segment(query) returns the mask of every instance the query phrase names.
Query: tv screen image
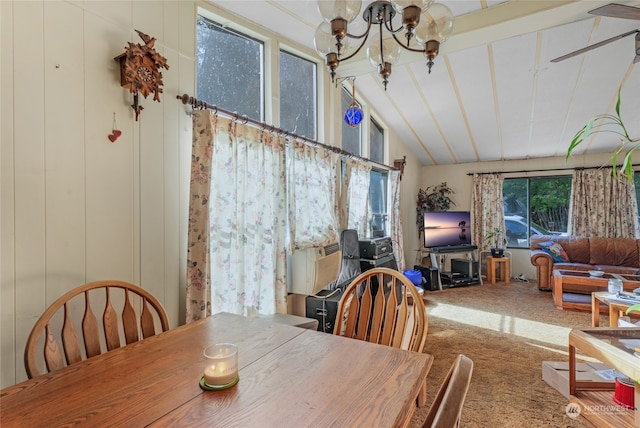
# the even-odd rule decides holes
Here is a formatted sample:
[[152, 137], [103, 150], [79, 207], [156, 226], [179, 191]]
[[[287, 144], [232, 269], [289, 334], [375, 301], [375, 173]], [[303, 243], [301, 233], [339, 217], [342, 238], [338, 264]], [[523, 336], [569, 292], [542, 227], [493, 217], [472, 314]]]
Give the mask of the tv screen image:
[[471, 245], [471, 216], [469, 211], [449, 211], [445, 212], [424, 212], [424, 247], [427, 248], [448, 246]]

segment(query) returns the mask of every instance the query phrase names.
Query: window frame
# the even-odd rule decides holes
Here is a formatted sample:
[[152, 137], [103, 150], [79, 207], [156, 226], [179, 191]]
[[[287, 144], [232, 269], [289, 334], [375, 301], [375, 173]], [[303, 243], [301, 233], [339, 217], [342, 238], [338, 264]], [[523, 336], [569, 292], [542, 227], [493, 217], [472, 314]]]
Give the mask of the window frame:
[[[223, 25], [227, 29], [260, 41], [264, 44], [263, 85], [263, 94], [264, 104], [262, 121], [280, 128], [280, 110], [279, 99], [280, 95], [279, 80], [279, 55], [280, 49], [316, 64], [316, 134], [315, 139], [320, 142], [324, 141], [328, 126], [325, 119], [331, 113], [326, 110], [327, 104], [325, 100], [330, 96], [326, 89], [330, 87], [330, 77], [325, 71], [324, 62], [311, 50], [301, 45], [297, 45], [289, 41], [285, 42], [281, 41], [281, 36], [259, 27], [252, 23], [213, 4], [207, 3], [197, 5], [196, 19], [200, 16]], [[197, 38], [194, 32], [194, 57], [197, 62]], [[197, 88], [197, 81], [193, 84]]]
[[320, 120], [320, 83], [321, 79], [319, 73], [323, 71], [322, 66], [316, 61], [284, 44], [280, 44], [277, 53], [278, 61], [277, 74], [278, 101], [277, 105], [279, 128], [281, 125], [281, 101], [282, 97], [280, 85], [281, 81], [280, 67], [281, 53], [283, 53], [314, 64], [315, 66], [315, 71], [314, 82], [315, 86], [313, 96], [315, 105], [314, 124], [314, 135], [312, 136], [305, 135], [305, 137], [315, 140], [318, 140]]
[[[537, 180], [560, 179], [568, 180], [570, 185], [572, 181], [572, 175], [568, 174], [551, 174], [549, 175], [543, 175], [523, 177], [512, 177], [504, 178], [503, 183], [503, 202], [505, 198], [504, 187], [505, 182], [512, 180], [522, 180], [526, 182], [526, 212], [526, 216], [520, 216], [522, 221], [526, 223], [527, 242], [520, 245], [514, 245], [507, 242], [507, 248], [512, 249], [526, 249], [530, 248], [531, 229], [534, 228], [538, 229], [543, 233], [554, 234], [563, 233], [561, 232], [548, 232], [545, 227], [534, 223], [532, 219], [532, 210], [531, 201], [533, 196], [531, 192], [531, 182]], [[571, 202], [571, 187], [570, 189], [567, 202], [567, 225], [569, 220], [569, 214], [568, 209]], [[505, 218], [505, 234], [508, 229], [506, 224], [507, 222], [507, 217], [518, 216], [513, 214], [507, 215], [504, 211], [504, 201], [503, 204], [503, 214]]]
[[[254, 24], [212, 4], [205, 3], [197, 5], [196, 18], [200, 16], [218, 23], [232, 31], [259, 41], [263, 42], [263, 96], [264, 104], [262, 121], [280, 128], [280, 77], [279, 72], [280, 50], [316, 64], [316, 140], [323, 143], [326, 139], [325, 135], [341, 136], [327, 118], [335, 113], [336, 105], [334, 86], [326, 72], [324, 62], [313, 52], [290, 41], [284, 42], [280, 40], [280, 36], [265, 29], [259, 28]], [[370, 160], [370, 124], [372, 119], [383, 132], [383, 145], [382, 164], [385, 165], [389, 157], [389, 129], [383, 121], [377, 115], [373, 114], [369, 105], [356, 95], [356, 100], [363, 111], [363, 119], [360, 126], [360, 138], [361, 152], [358, 156]], [[387, 174], [387, 183], [384, 202], [386, 211], [385, 232], [389, 234], [389, 183]], [[197, 57], [197, 39], [194, 33], [194, 57]], [[343, 81], [343, 86], [350, 94], [353, 88]], [[378, 169], [388, 174], [389, 171], [382, 167]], [[338, 99], [337, 104], [341, 110], [341, 104]], [[344, 112], [340, 111], [341, 121]]]
[[[382, 163], [384, 164], [387, 158], [388, 134], [388, 129], [384, 126], [378, 121], [374, 115], [370, 115], [369, 119], [369, 123], [368, 154], [368, 159], [374, 162]], [[375, 160], [371, 159], [372, 153], [372, 129], [376, 129], [380, 131], [382, 135], [382, 154], [381, 152], [382, 160]]]
[[373, 224], [375, 223], [374, 219], [376, 215], [381, 215], [381, 223], [383, 227], [381, 236], [390, 236], [389, 211], [389, 189], [390, 191], [389, 182], [389, 170], [381, 168], [374, 168], [370, 172], [372, 178], [374, 174], [379, 174], [382, 176], [385, 183], [382, 199], [383, 212], [378, 214], [374, 213], [374, 208], [371, 203], [372, 184], [375, 180], [370, 180], [369, 199], [369, 206], [371, 214], [371, 218], [368, 230], [370, 237], [374, 238], [379, 236], [374, 235]]
[[[358, 97], [356, 92], [355, 100], [359, 105], [363, 112], [363, 119], [359, 126], [360, 130], [359, 140], [360, 144], [360, 153], [354, 155], [367, 159], [374, 163], [385, 165], [389, 157], [389, 129], [383, 121], [379, 119], [377, 115], [373, 114], [368, 106], [363, 100]], [[370, 175], [377, 173], [385, 175], [386, 186], [382, 197], [384, 210], [381, 214], [382, 220], [384, 236], [389, 236], [390, 231], [389, 216], [390, 209], [389, 192], [389, 173], [390, 169], [382, 167], [377, 167], [373, 166]], [[381, 131], [382, 137], [382, 160], [371, 160], [371, 127], [374, 126]], [[342, 105], [342, 100], [343, 94], [347, 94], [350, 99], [354, 87], [346, 80], [342, 85], [339, 99], [341, 127], [340, 128], [340, 134], [341, 148], [344, 148], [342, 139], [344, 126], [344, 113]], [[372, 188], [370, 183], [369, 196], [369, 208], [371, 217], [368, 227], [368, 232], [373, 238], [373, 234], [374, 212], [371, 203], [371, 194]]]
[[344, 122], [344, 118], [345, 110], [343, 110], [343, 99], [342, 97], [346, 94], [350, 100], [352, 97], [353, 86], [349, 87], [344, 83], [341, 88], [340, 97], [340, 116], [341, 126], [340, 130], [341, 138], [341, 148], [347, 151], [344, 146], [344, 135], [343, 131], [346, 127], [359, 130], [358, 131], [359, 153], [348, 152], [358, 156], [362, 157], [363, 147], [363, 127], [367, 117], [366, 109], [356, 95], [355, 101], [363, 113], [363, 118], [361, 122], [358, 126], [353, 128]]
[[[267, 62], [270, 48], [268, 44], [268, 40], [256, 33], [248, 30], [241, 26], [229, 25], [225, 19], [212, 13], [206, 13], [204, 9], [198, 9], [196, 16], [196, 33], [197, 31], [197, 22], [201, 17], [209, 21], [220, 28], [225, 30], [238, 36], [247, 38], [262, 44], [261, 61], [260, 99], [259, 101], [260, 109], [260, 121], [266, 121], [267, 113], [270, 109], [268, 104], [266, 95], [267, 81], [269, 73]], [[197, 33], [194, 37], [194, 42], [196, 46], [194, 54], [196, 65], [198, 61], [198, 54], [197, 50], [198, 42]], [[196, 66], [196, 72], [194, 85], [196, 89], [196, 97], [200, 96], [197, 92], [197, 83], [198, 75]], [[234, 107], [226, 106], [218, 106], [231, 111], [237, 110]], [[211, 100], [202, 100], [214, 104], [216, 103]]]

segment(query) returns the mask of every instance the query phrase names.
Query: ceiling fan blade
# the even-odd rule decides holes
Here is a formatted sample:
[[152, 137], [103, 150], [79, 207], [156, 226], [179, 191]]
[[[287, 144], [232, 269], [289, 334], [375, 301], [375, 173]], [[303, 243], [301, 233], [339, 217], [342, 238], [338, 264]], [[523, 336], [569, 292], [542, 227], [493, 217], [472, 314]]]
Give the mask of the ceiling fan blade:
[[633, 30], [628, 32], [605, 40], [588, 46], [584, 48], [578, 50], [562, 56], [551, 60], [551, 62], [556, 63], [575, 56], [597, 48], [635, 33], [640, 33], [640, 30]]
[[590, 11], [588, 12], [593, 15], [612, 17], [616, 18], [631, 19], [640, 20], [640, 8], [631, 6], [613, 3], [608, 4]]

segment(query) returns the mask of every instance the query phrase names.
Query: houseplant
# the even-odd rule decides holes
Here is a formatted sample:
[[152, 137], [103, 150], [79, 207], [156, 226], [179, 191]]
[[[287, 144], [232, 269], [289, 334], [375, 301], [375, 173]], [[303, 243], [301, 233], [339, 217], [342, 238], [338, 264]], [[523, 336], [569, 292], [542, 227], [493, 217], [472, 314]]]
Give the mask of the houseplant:
[[493, 257], [503, 257], [504, 253], [504, 247], [507, 243], [506, 235], [503, 229], [498, 227], [495, 227], [486, 235], [485, 240], [490, 244], [495, 244], [491, 249], [491, 253]]
[[627, 309], [625, 313], [627, 316], [630, 312], [635, 311], [640, 311], [640, 304], [637, 304], [633, 305], [628, 308]]
[[421, 232], [423, 229], [423, 217], [425, 212], [447, 211], [452, 206], [456, 206], [455, 202], [451, 199], [450, 195], [454, 194], [454, 192], [445, 181], [439, 184], [430, 186], [424, 189], [419, 189], [417, 197], [417, 220], [416, 218], [417, 226]]
[[593, 117], [588, 122], [581, 130], [576, 133], [568, 148], [566, 158], [568, 159], [574, 149], [592, 134], [602, 132], [608, 132], [616, 134], [620, 136], [620, 144], [614, 151], [612, 155], [611, 162], [614, 176], [617, 176], [618, 164], [618, 159], [621, 154], [624, 154], [622, 164], [619, 168], [622, 172], [629, 180], [633, 180], [633, 165], [632, 156], [634, 152], [640, 144], [640, 137], [632, 138], [629, 134], [620, 114], [621, 94], [621, 88], [619, 88], [615, 110], [615, 114], [601, 114]]

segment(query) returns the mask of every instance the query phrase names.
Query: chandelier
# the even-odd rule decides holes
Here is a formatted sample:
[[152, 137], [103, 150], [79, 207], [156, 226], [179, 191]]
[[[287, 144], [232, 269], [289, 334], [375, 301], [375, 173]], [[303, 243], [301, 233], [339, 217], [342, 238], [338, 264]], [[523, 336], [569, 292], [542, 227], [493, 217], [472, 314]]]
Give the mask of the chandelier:
[[[362, 0], [317, 0], [318, 9], [324, 20], [316, 29], [314, 40], [315, 49], [324, 60], [333, 81], [339, 64], [355, 56], [365, 44], [372, 28], [378, 27], [378, 34], [372, 38], [366, 52], [368, 59], [381, 76], [386, 90], [392, 66], [398, 59], [402, 49], [426, 55], [429, 74], [439, 51], [440, 44], [446, 41], [453, 29], [453, 15], [449, 8], [432, 0], [406, 0], [374, 1], [365, 8], [362, 16], [367, 25], [365, 32], [359, 36], [348, 33], [348, 24], [354, 21], [361, 9]], [[396, 14], [402, 15], [402, 26], [393, 29], [393, 19]], [[398, 34], [404, 30], [404, 40], [398, 39]], [[350, 46], [353, 40], [356, 46]]]

